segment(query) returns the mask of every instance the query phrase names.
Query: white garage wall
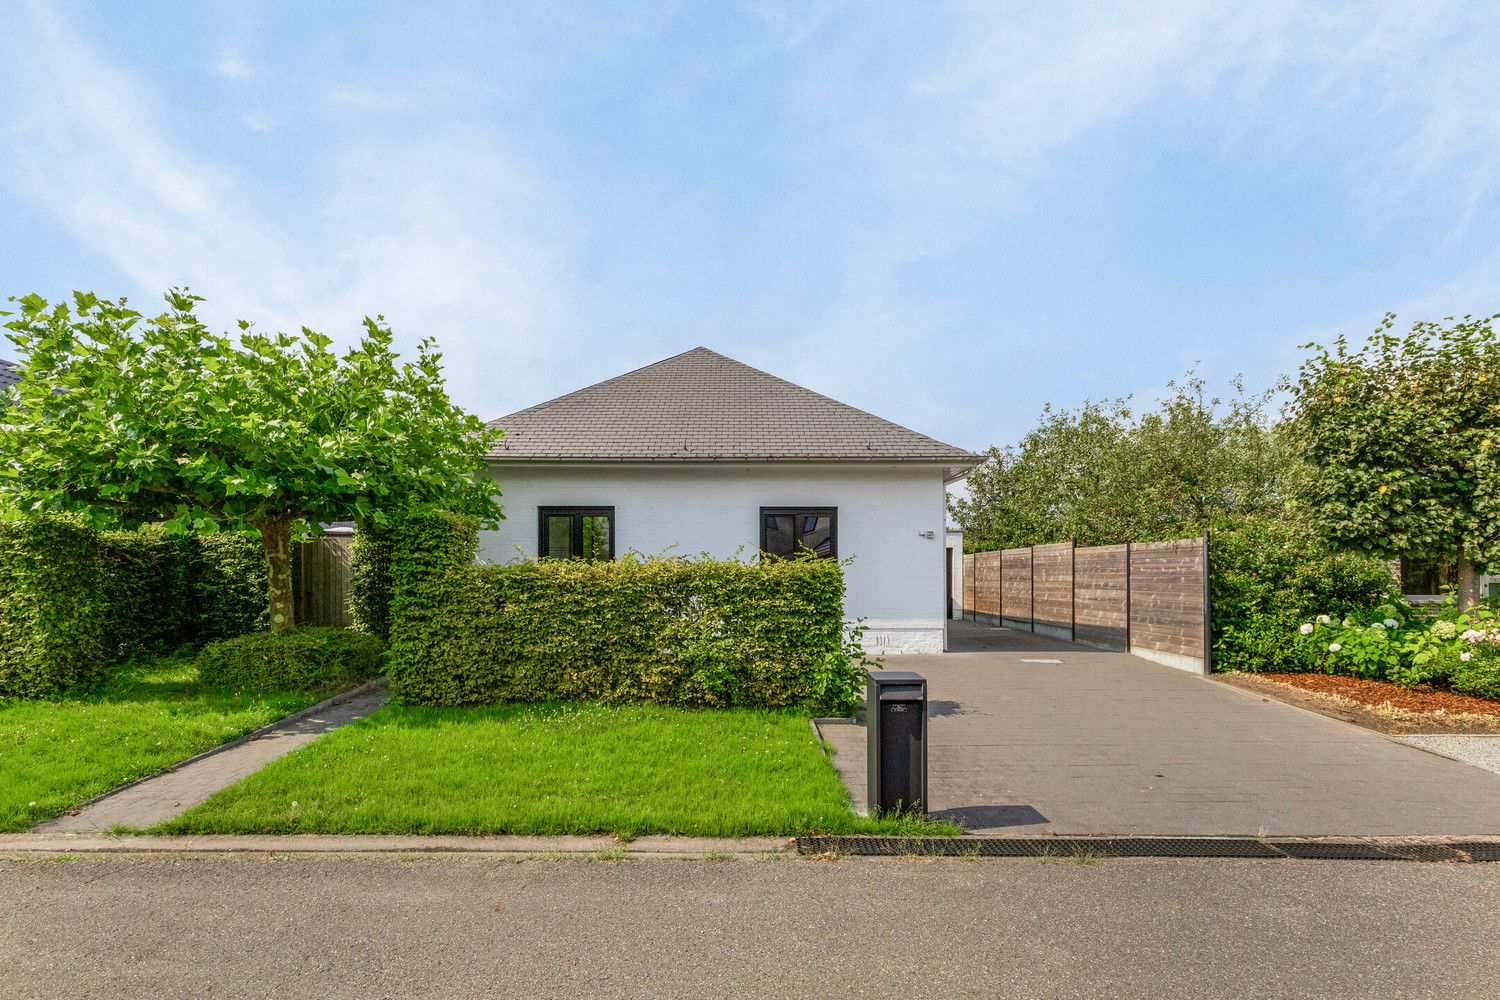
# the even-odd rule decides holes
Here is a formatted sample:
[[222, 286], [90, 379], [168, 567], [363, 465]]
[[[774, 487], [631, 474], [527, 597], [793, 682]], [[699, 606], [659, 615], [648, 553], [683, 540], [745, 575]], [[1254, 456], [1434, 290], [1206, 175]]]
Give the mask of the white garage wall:
[[940, 651], [944, 644], [945, 493], [940, 469], [874, 465], [838, 466], [763, 464], [696, 466], [658, 465], [574, 465], [503, 463], [490, 470], [500, 484], [506, 517], [498, 531], [481, 533], [480, 560], [503, 563], [536, 556], [539, 506], [594, 505], [615, 507], [615, 552], [753, 558], [759, 545], [759, 511], [762, 506], [830, 506], [838, 508], [838, 556], [855, 560], [846, 570], [846, 618], [866, 618], [866, 649], [879, 653]]

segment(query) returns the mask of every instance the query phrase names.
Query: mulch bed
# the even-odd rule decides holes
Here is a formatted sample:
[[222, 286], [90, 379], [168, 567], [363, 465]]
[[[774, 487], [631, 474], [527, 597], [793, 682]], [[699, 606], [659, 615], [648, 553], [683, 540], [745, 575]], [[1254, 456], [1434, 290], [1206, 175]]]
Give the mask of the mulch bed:
[[1316, 673], [1216, 674], [1224, 682], [1324, 714], [1390, 734], [1435, 733], [1500, 733], [1500, 702], [1426, 688], [1409, 690], [1388, 682]]

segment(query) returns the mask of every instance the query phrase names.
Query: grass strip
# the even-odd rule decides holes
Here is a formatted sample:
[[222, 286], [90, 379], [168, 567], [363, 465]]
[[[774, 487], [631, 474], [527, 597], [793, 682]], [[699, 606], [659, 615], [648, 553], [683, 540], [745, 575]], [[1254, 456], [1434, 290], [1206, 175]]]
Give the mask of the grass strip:
[[826, 833], [955, 833], [953, 825], [911, 818], [865, 819], [854, 815], [824, 746], [811, 731], [805, 716], [792, 712], [753, 710], [688, 710], [662, 707], [549, 704], [436, 709], [392, 704], [287, 756], [160, 827], [154, 832], [237, 833], [577, 834], [739, 836]]

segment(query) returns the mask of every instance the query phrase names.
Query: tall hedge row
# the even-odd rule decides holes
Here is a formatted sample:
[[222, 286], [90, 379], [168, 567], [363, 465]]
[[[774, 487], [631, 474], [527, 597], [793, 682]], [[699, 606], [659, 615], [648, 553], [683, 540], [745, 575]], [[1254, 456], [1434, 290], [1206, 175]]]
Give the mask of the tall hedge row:
[[500, 566], [473, 564], [477, 528], [470, 519], [450, 516], [434, 517], [397, 533], [390, 550], [390, 680], [393, 693], [404, 700], [433, 705], [570, 700], [698, 706], [807, 706], [830, 713], [848, 711], [861, 678], [860, 653], [844, 636], [842, 568], [835, 560], [777, 560], [746, 564], [738, 561], [628, 558], [613, 562], [547, 560]]
[[151, 528], [133, 532], [100, 532], [67, 515], [0, 522], [0, 698], [49, 698], [93, 685], [108, 666], [154, 644], [172, 645], [236, 634], [262, 626], [266, 608], [264, 565], [254, 542], [237, 536], [171, 536]]

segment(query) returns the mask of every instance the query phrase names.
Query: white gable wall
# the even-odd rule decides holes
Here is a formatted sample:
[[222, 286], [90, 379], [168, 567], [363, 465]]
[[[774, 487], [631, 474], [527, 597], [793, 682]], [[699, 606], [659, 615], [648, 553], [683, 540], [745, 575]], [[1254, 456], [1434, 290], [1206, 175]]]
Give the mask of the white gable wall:
[[539, 506], [614, 506], [617, 555], [628, 553], [753, 558], [759, 546], [759, 508], [773, 506], [838, 507], [837, 546], [839, 559], [855, 558], [846, 571], [846, 618], [865, 619], [865, 648], [872, 653], [933, 652], [944, 649], [946, 499], [940, 468], [866, 464], [822, 465], [779, 463], [689, 465], [588, 463], [577, 465], [503, 463], [490, 468], [501, 487], [506, 518], [498, 531], [481, 533], [480, 560], [503, 563], [536, 556]]

